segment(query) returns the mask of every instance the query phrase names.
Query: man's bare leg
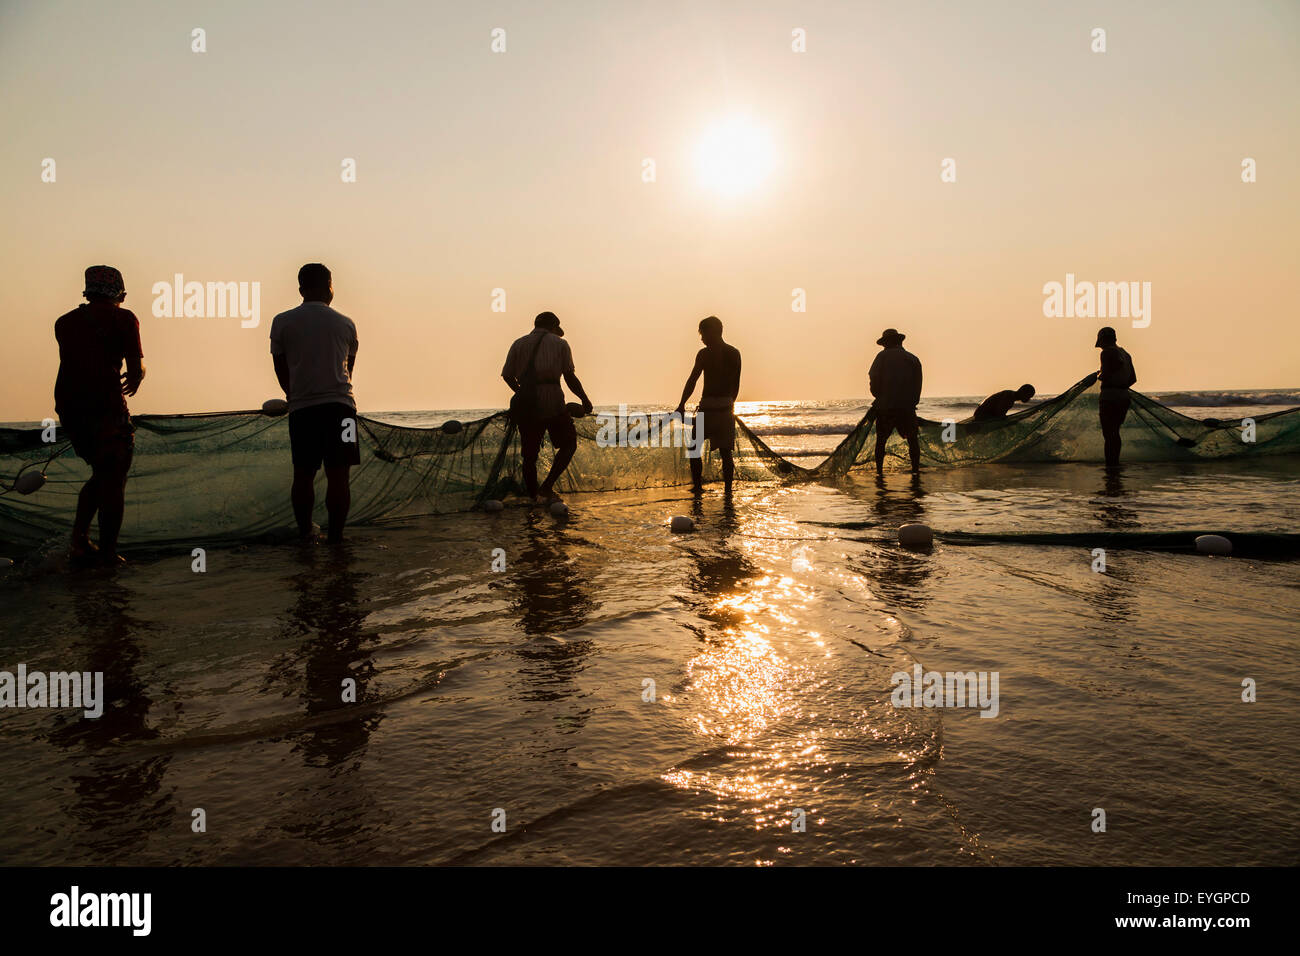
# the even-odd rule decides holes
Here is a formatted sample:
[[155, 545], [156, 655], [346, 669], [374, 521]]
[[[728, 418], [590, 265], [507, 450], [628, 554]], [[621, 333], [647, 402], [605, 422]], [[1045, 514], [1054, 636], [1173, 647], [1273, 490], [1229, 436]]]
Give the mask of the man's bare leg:
[[315, 501], [314, 487], [315, 469], [303, 469], [295, 468], [291, 492], [291, 501], [300, 537], [304, 540], [310, 539], [312, 534], [312, 518]]
[[703, 478], [704, 438], [702, 434], [702, 416], [697, 413], [695, 417], [691, 419], [687, 434], [688, 443], [686, 449], [692, 480], [692, 493], [697, 496], [703, 493]]
[[130, 466], [130, 456], [113, 459], [97, 469], [93, 479], [97, 487], [99, 540], [99, 545], [101, 560], [109, 564], [116, 564], [122, 561], [117, 552], [118, 539], [124, 515], [125, 486]]
[[334, 467], [326, 467], [325, 471], [327, 482], [326, 503], [329, 519], [328, 540], [331, 544], [342, 541], [344, 529], [350, 508], [350, 464]]
[[702, 474], [703, 470], [701, 457], [689, 457], [689, 463], [692, 479], [692, 488], [694, 494], [702, 494]]
[[720, 449], [724, 481], [724, 493], [729, 495], [732, 491], [733, 480], [734, 476], [734, 456], [732, 448]]
[[546, 478], [537, 492], [543, 500], [551, 499], [554, 486], [572, 459], [576, 451], [576, 445], [557, 448], [551, 467]]
[[79, 493], [71, 540], [70, 556], [75, 559], [85, 558], [99, 549], [90, 541], [90, 527], [99, 508], [99, 491], [97, 478], [93, 473], [91, 478], [86, 481]]

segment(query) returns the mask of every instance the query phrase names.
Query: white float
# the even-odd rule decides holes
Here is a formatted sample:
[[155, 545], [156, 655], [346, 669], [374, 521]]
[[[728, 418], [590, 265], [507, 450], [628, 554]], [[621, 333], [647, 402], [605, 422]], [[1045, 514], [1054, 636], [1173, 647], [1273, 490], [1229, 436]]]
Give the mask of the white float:
[[695, 527], [695, 523], [693, 519], [688, 516], [680, 515], [672, 517], [670, 521], [670, 530], [674, 533], [687, 533], [693, 531]]
[[929, 547], [933, 541], [933, 532], [928, 526], [916, 523], [909, 523], [901, 526], [898, 530], [898, 541], [905, 547]]
[[483, 510], [487, 512], [500, 512], [504, 510], [504, 504], [501, 500], [490, 499], [483, 502]]
[[569, 511], [568, 505], [562, 501], [556, 501], [551, 503], [550, 507], [550, 511], [552, 515], [558, 518], [568, 517]]
[[265, 401], [262, 406], [262, 413], [269, 416], [276, 417], [286, 414], [288, 410], [288, 404], [285, 399], [277, 398], [273, 398]]
[[1220, 535], [1207, 534], [1196, 537], [1195, 544], [1198, 552], [1206, 554], [1219, 555], [1227, 555], [1232, 553], [1232, 544], [1230, 540]]

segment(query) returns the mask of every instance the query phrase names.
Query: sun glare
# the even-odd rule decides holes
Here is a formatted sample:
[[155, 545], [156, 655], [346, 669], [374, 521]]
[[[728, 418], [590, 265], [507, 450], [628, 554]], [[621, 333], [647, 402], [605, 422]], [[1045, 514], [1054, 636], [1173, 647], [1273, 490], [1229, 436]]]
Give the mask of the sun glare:
[[701, 185], [710, 192], [723, 197], [734, 198], [751, 193], [766, 180], [774, 164], [774, 151], [771, 138], [767, 130], [747, 117], [736, 116], [716, 123], [706, 130], [697, 147], [696, 160]]

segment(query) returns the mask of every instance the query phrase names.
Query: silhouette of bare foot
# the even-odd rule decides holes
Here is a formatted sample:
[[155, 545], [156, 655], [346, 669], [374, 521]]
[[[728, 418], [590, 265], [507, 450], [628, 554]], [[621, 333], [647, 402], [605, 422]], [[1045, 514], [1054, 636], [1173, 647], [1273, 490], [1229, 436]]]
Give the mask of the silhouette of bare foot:
[[99, 552], [100, 548], [87, 538], [74, 538], [69, 549], [69, 557], [72, 563], [78, 565], [99, 563]]

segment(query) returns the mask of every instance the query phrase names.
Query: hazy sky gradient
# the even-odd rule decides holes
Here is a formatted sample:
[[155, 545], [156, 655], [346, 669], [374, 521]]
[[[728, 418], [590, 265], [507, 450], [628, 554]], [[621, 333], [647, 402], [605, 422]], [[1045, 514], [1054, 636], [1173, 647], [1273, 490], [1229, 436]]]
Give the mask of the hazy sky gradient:
[[[504, 406], [508, 391], [498, 377], [506, 347], [547, 307], [563, 318], [581, 377], [595, 403], [675, 401], [699, 344], [695, 323], [715, 312], [746, 359], [742, 400], [860, 397], [880, 329], [896, 325], [925, 364], [927, 395], [983, 394], [1029, 381], [1054, 393], [1096, 367], [1095, 319], [1044, 319], [1042, 285], [1074, 271], [1081, 279], [1152, 282], [1153, 324], [1143, 331], [1115, 322], [1139, 369], [1139, 389], [1300, 386], [1295, 283], [1299, 273], [1300, 5], [1292, 3], [580, 3], [0, 2], [0, 218], [0, 307], [8, 334], [1, 420], [50, 416], [57, 354], [52, 321], [79, 302], [83, 267], [103, 261], [121, 268], [141, 324], [149, 376], [131, 408], [137, 412], [194, 412], [254, 407], [278, 393], [266, 342], [272, 315], [297, 304], [296, 268], [320, 260], [335, 271], [336, 305], [359, 325], [356, 389], [363, 410]], [[726, 201], [700, 187], [692, 152], [710, 124], [740, 112], [767, 127], [776, 143], [776, 168], [751, 195]], [[261, 281], [261, 327], [241, 330], [237, 319], [153, 318], [150, 286], [179, 272], [194, 281]], [[490, 53], [491, 28], [507, 29], [508, 53]], [[339, 182], [342, 158], [358, 160], [358, 183]], [[1109, 52], [1090, 52], [1090, 30], [1105, 27]], [[206, 28], [208, 53], [190, 53], [192, 28]], [[1256, 158], [1259, 182], [1241, 183], [1241, 159]], [[42, 158], [57, 160], [58, 183], [40, 182]], [[940, 182], [942, 158], [957, 159], [957, 183]], [[792, 288], [807, 289], [808, 312], [790, 311]], [[792, 28], [807, 30], [807, 53], [790, 52]], [[507, 289], [508, 312], [490, 311], [493, 288]], [[656, 159], [658, 182], [641, 182], [642, 158]]]

